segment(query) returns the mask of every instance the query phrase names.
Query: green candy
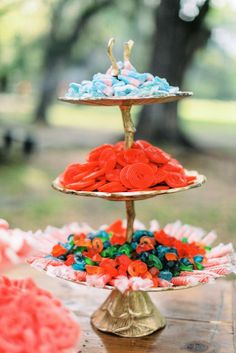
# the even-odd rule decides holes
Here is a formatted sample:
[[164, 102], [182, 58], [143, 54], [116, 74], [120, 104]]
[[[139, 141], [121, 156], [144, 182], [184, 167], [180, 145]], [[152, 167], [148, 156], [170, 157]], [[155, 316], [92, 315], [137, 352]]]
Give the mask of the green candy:
[[195, 265], [198, 270], [203, 270], [204, 268], [204, 266], [202, 264], [195, 262]]
[[192, 271], [193, 269], [193, 265], [185, 265], [181, 263], [179, 267], [180, 270], [183, 271]]
[[86, 256], [84, 260], [87, 265], [94, 265], [97, 263], [93, 261], [89, 258], [87, 257]]
[[188, 243], [188, 238], [184, 237], [180, 240], [184, 243]]
[[210, 246], [206, 246], [204, 247], [206, 251], [209, 251], [213, 248]]
[[85, 247], [76, 247], [73, 252], [75, 254], [81, 253], [86, 250], [88, 249]]
[[117, 254], [117, 247], [113, 246], [112, 246], [108, 248], [103, 250], [100, 255], [103, 257], [115, 258]]
[[103, 243], [109, 239], [106, 237], [99, 237]]
[[148, 258], [148, 266], [151, 267], [155, 267], [159, 270], [161, 270], [163, 268], [163, 264], [162, 263], [158, 257], [152, 254], [150, 254]]
[[130, 256], [132, 249], [130, 245], [129, 244], [125, 244], [121, 246], [118, 250], [118, 254], [124, 254], [128, 256]]

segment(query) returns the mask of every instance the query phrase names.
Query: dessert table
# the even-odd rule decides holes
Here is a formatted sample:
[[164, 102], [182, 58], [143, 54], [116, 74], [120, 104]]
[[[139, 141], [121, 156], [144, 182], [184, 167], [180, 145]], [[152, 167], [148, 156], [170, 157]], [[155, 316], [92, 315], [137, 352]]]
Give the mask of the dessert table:
[[153, 301], [161, 310], [167, 320], [167, 326], [162, 330], [149, 336], [138, 338], [123, 338], [105, 334], [93, 328], [90, 322], [90, 316], [99, 305], [104, 301], [107, 296], [107, 291], [94, 288], [89, 288], [82, 286], [77, 286], [64, 281], [48, 277], [41, 273], [24, 265], [14, 270], [8, 272], [9, 277], [25, 277], [27, 268], [27, 275], [32, 277], [36, 281], [38, 285], [51, 291], [59, 298], [65, 302], [78, 316], [78, 320], [81, 326], [82, 334], [78, 353], [116, 353], [120, 352], [133, 353], [186, 353], [190, 352], [215, 353], [234, 353], [236, 349], [236, 281], [218, 279], [215, 283], [188, 289], [184, 291], [157, 293], [153, 293], [150, 295]]

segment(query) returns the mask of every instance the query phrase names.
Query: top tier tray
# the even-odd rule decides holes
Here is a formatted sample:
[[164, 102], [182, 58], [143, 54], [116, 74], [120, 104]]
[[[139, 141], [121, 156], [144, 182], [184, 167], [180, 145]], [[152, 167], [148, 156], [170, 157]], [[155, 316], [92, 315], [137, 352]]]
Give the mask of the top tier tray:
[[175, 94], [170, 94], [164, 95], [157, 97], [130, 97], [126, 98], [124, 97], [120, 97], [94, 98], [82, 99], [78, 98], [64, 97], [57, 98], [61, 101], [74, 104], [81, 105], [105, 106], [123, 106], [142, 105], [158, 103], [163, 103], [172, 102], [188, 97], [192, 96], [192, 92], [179, 92]]

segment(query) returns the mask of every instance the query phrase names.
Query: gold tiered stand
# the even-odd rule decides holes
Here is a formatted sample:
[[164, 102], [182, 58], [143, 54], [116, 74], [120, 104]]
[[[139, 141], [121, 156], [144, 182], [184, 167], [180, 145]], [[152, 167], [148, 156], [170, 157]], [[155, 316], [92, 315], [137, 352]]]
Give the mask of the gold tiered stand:
[[[92, 324], [98, 329], [102, 331], [112, 333], [124, 337], [139, 337], [148, 335], [165, 326], [165, 320], [152, 302], [147, 292], [182, 289], [188, 288], [192, 286], [165, 288], [154, 288], [142, 291], [128, 291], [123, 294], [109, 285], [105, 287], [112, 290], [110, 295], [97, 311], [91, 317]], [[122, 98], [118, 97], [106, 98], [92, 98], [86, 99], [62, 97], [58, 99], [61, 101], [79, 105], [104, 106], [119, 106], [122, 115], [125, 138], [125, 149], [129, 149], [133, 144], [135, 132], [135, 128], [131, 116], [131, 109], [133, 105], [138, 105], [173, 102], [192, 95], [192, 92], [179, 92], [175, 94], [169, 94], [159, 97], [136, 97]], [[187, 173], [196, 175], [196, 179], [194, 183], [185, 187], [160, 191], [119, 192], [112, 193], [102, 192], [97, 192], [75, 191], [64, 188], [60, 183], [58, 177], [52, 184], [53, 188], [61, 192], [72, 195], [103, 198], [107, 200], [116, 201], [123, 201], [126, 203], [127, 225], [127, 242], [131, 242], [133, 231], [133, 226], [135, 215], [134, 201], [146, 199], [165, 194], [169, 194], [194, 188], [202, 185], [206, 179], [203, 175], [199, 175], [196, 171], [187, 171]], [[113, 75], [117, 76], [117, 67], [116, 62], [112, 53], [113, 39], [110, 39], [108, 46], [108, 54], [112, 63]], [[133, 41], [125, 42], [124, 61], [129, 59]], [[87, 284], [81, 282], [79, 284]]]

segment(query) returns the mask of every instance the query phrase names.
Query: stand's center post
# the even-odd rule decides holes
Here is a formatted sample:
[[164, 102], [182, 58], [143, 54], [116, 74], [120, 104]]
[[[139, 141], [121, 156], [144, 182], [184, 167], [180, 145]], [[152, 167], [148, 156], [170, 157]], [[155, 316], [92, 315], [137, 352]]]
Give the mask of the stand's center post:
[[[120, 108], [122, 115], [124, 129], [125, 139], [125, 149], [130, 149], [134, 141], [134, 135], [136, 131], [136, 130], [132, 121], [130, 112], [132, 106], [130, 105], [128, 106], [120, 106]], [[127, 224], [127, 229], [126, 234], [128, 243], [129, 242], [131, 242], [133, 231], [133, 225], [135, 218], [135, 214], [134, 201], [130, 200], [131, 201], [125, 201], [126, 203]]]

